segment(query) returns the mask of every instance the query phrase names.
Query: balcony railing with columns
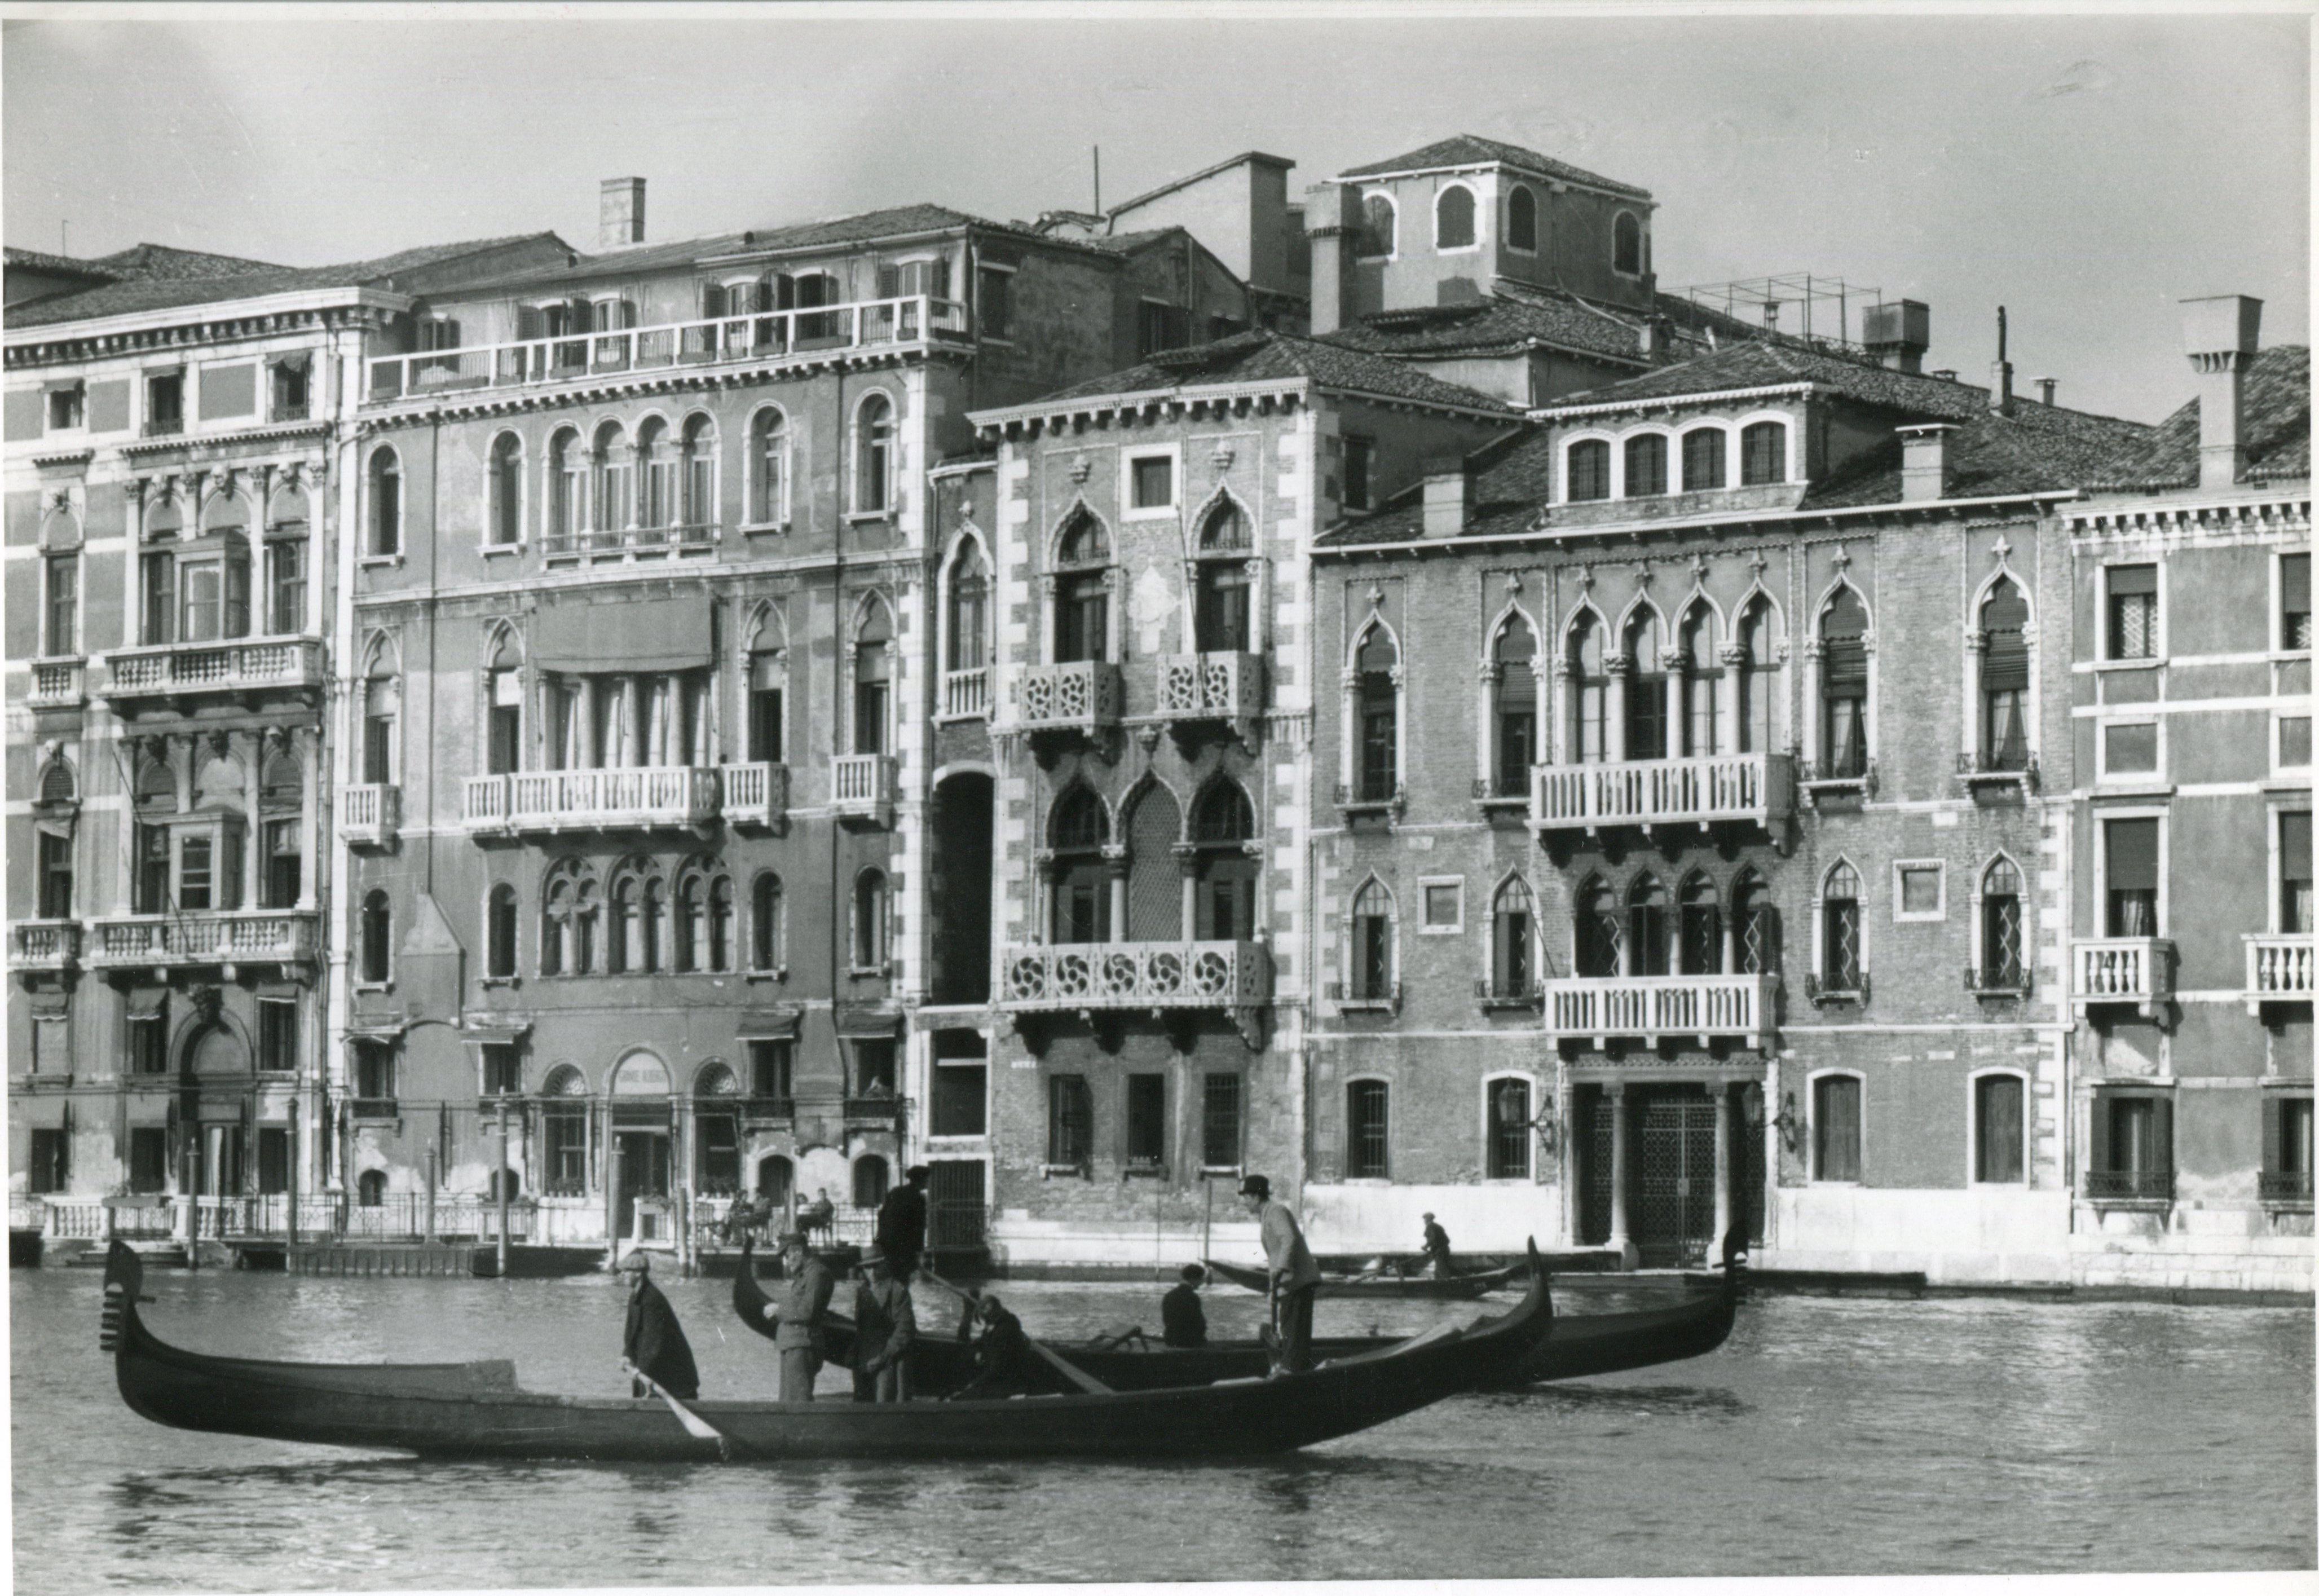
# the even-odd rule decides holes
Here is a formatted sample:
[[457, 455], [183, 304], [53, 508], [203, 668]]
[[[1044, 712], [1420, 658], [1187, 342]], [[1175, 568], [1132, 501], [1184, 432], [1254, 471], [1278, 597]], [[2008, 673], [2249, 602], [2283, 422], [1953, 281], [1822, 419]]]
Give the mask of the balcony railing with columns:
[[1022, 729], [1032, 733], [1062, 731], [1090, 733], [1116, 725], [1122, 710], [1119, 667], [1099, 660], [1024, 666], [1017, 681], [1018, 720]]
[[1705, 825], [1716, 823], [1751, 823], [1771, 831], [1785, 822], [1793, 807], [1793, 761], [1785, 754], [1744, 753], [1693, 758], [1621, 762], [1613, 763], [1539, 765], [1534, 768], [1531, 798], [1531, 825], [1538, 831], [1582, 829], [1591, 834], [1610, 826]]
[[366, 783], [339, 788], [337, 828], [340, 839], [355, 846], [385, 846], [394, 842], [399, 823], [399, 787], [393, 784]]
[[789, 772], [785, 764], [764, 762], [728, 763], [719, 769], [721, 810], [726, 824], [770, 829], [782, 825], [789, 804]]
[[90, 925], [88, 962], [95, 968], [182, 968], [310, 961], [315, 956], [318, 914], [312, 911], [260, 909], [199, 911], [97, 918]]
[[2314, 938], [2310, 933], [2255, 934], [2245, 937], [2246, 969], [2245, 1000], [2249, 1014], [2259, 1014], [2261, 1003], [2313, 1002], [2314, 988]]
[[2172, 941], [2162, 938], [2106, 938], [2077, 940], [2072, 949], [2072, 993], [2074, 1004], [2080, 1012], [2095, 1005], [2133, 1005], [2145, 1017], [2152, 1017], [2172, 997], [2174, 951]]
[[1008, 945], [1001, 949], [999, 1007], [1009, 1012], [1243, 1008], [1268, 1003], [1272, 990], [1272, 968], [1268, 947], [1255, 942], [1151, 942]]
[[327, 681], [321, 643], [309, 637], [272, 641], [182, 644], [113, 651], [104, 656], [105, 682], [99, 695], [111, 699], [179, 699], [205, 694], [233, 694], [281, 690], [320, 690]]
[[889, 756], [874, 753], [838, 754], [832, 762], [832, 805], [839, 818], [868, 820], [882, 825], [890, 823], [895, 788], [895, 763]]
[[943, 717], [952, 718], [972, 718], [988, 717], [990, 701], [989, 669], [987, 665], [945, 672], [943, 681]]
[[10, 927], [9, 967], [21, 971], [61, 971], [73, 968], [80, 959], [81, 928], [77, 922], [67, 919], [19, 920]]
[[711, 550], [718, 539], [718, 527], [712, 523], [672, 526], [551, 531], [541, 537], [544, 558], [559, 559], [585, 555], [600, 558]]
[[33, 662], [30, 668], [26, 703], [33, 708], [68, 708], [78, 707], [85, 699], [85, 668], [83, 660], [73, 658]]
[[752, 314], [379, 357], [368, 361], [367, 403], [464, 390], [525, 387], [627, 373], [672, 372], [765, 361], [826, 359], [829, 352], [967, 340], [969, 312], [962, 302], [924, 296], [906, 296], [801, 309], [769, 310]]
[[1598, 1048], [1614, 1037], [1655, 1045], [1663, 1037], [1694, 1038], [1702, 1045], [1716, 1038], [1740, 1038], [1748, 1047], [1758, 1047], [1773, 1023], [1775, 976], [1766, 974], [1563, 978], [1544, 982], [1546, 1028], [1555, 1035], [1591, 1039]]
[[718, 808], [718, 771], [712, 767], [668, 766], [546, 771], [470, 778], [465, 782], [464, 821], [470, 831], [548, 833], [571, 831], [697, 827], [715, 818]]
[[1176, 721], [1226, 720], [1249, 721], [1263, 713], [1265, 678], [1262, 657], [1250, 653], [1209, 652], [1191, 654], [1161, 656], [1157, 662], [1158, 710], [1164, 717]]

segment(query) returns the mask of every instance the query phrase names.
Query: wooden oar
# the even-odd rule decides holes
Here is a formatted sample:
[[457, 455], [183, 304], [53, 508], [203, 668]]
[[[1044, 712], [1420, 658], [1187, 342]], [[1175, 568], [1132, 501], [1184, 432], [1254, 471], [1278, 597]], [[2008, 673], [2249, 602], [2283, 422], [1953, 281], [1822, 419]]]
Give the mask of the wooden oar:
[[[1039, 1341], [1024, 1334], [1024, 1339], [1031, 1349], [1080, 1389], [1091, 1394], [1115, 1394], [1114, 1389], [1069, 1362]], [[966, 1303], [975, 1301], [965, 1291], [944, 1279], [931, 1269], [922, 1267], [921, 1273]]]
[[675, 1396], [628, 1360], [623, 1359], [622, 1367], [665, 1403], [686, 1430], [696, 1438], [712, 1441], [717, 1446], [721, 1461], [730, 1462], [732, 1444], [727, 1437], [703, 1420]]

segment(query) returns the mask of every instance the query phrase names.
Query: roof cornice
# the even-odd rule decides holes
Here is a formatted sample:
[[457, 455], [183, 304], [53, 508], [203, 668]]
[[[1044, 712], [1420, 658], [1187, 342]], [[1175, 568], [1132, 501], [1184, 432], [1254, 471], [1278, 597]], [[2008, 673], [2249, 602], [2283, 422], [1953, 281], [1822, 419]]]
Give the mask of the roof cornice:
[[1275, 399], [1308, 401], [1316, 392], [1356, 399], [1385, 407], [1479, 418], [1509, 426], [1520, 424], [1520, 413], [1505, 408], [1486, 408], [1376, 392], [1355, 385], [1303, 375], [1232, 383], [1218, 383], [1087, 395], [970, 412], [969, 419], [985, 433], [1021, 426], [1053, 425], [1083, 419], [1160, 409], [1184, 409]]
[[1675, 394], [1643, 396], [1622, 401], [1598, 402], [1593, 404], [1534, 407], [1526, 413], [1534, 421], [1573, 419], [1635, 410], [1681, 406], [1703, 406], [1760, 399], [1783, 397], [1809, 398], [1835, 392], [1810, 380], [1786, 383]]
[[1518, 173], [1554, 187], [1581, 190], [1655, 211], [1660, 204], [1645, 191], [1631, 191], [1603, 182], [1593, 182], [1545, 171], [1513, 161], [1500, 158], [1451, 165], [1431, 166], [1337, 176], [1322, 180], [1330, 185], [1356, 187], [1393, 179], [1426, 176], [1454, 176], [1503, 169]]

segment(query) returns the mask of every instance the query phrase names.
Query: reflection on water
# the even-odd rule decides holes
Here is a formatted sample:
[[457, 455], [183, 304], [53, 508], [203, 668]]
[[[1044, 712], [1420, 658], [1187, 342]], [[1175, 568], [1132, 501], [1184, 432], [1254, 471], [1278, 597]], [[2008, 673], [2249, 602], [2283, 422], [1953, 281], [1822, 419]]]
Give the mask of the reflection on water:
[[[1727, 1348], [1695, 1361], [1531, 1391], [1465, 1397], [1289, 1458], [1195, 1465], [1060, 1464], [665, 1465], [433, 1464], [158, 1429], [121, 1405], [96, 1347], [97, 1273], [51, 1269], [12, 1276], [16, 1580], [23, 1590], [528, 1587], [564, 1585], [2041, 1571], [2308, 1567], [2314, 1561], [2313, 1323], [2299, 1311], [1997, 1302], [1767, 1298], [1750, 1303]], [[190, 1346], [271, 1357], [422, 1360], [511, 1356], [530, 1389], [620, 1395], [618, 1282], [309, 1279], [215, 1273], [149, 1276], [156, 1330]], [[771, 1348], [731, 1319], [725, 1282], [667, 1280], [712, 1394], [770, 1395]], [[1158, 1286], [1024, 1285], [1006, 1293], [1033, 1331], [1063, 1336], [1138, 1320], [1156, 1327]], [[1322, 1303], [1319, 1334], [1421, 1329], [1470, 1306]], [[1208, 1300], [1214, 1334], [1252, 1336], [1261, 1300], [1222, 1290]], [[1622, 1294], [1571, 1291], [1564, 1312], [1630, 1305]]]

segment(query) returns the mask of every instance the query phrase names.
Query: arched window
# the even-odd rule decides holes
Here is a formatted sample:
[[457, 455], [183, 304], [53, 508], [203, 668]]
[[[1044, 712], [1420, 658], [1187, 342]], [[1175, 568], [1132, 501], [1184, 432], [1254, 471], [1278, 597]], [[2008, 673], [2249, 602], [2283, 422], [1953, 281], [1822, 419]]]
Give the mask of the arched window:
[[517, 973], [518, 903], [515, 888], [503, 882], [492, 888], [487, 902], [486, 968], [488, 976], [500, 979], [512, 978]]
[[750, 450], [750, 479], [748, 516], [753, 525], [781, 526], [789, 522], [789, 436], [783, 413], [769, 408], [757, 413], [752, 423]]
[[61, 755], [50, 759], [43, 769], [39, 789], [41, 804], [49, 805], [64, 805], [75, 802], [77, 796], [77, 785], [73, 765]]
[[948, 607], [945, 668], [952, 672], [979, 672], [988, 663], [988, 569], [979, 543], [970, 539], [962, 544], [951, 571], [947, 598]]
[[1623, 973], [1642, 976], [1663, 976], [1670, 973], [1671, 942], [1666, 888], [1655, 875], [1646, 872], [1630, 883], [1628, 893], [1629, 967]]
[[363, 899], [360, 926], [360, 978], [366, 984], [383, 985], [392, 978], [392, 913], [389, 897], [383, 889], [373, 889]]
[[1812, 1125], [1814, 1157], [1814, 1179], [1854, 1182], [1860, 1179], [1862, 1130], [1862, 1080], [1855, 1075], [1823, 1075], [1813, 1082]]
[[885, 875], [876, 869], [864, 869], [855, 878], [853, 897], [853, 951], [855, 969], [883, 972], [889, 959], [889, 908]]
[[664, 529], [675, 523], [681, 461], [665, 420], [653, 416], [641, 424], [637, 432], [636, 453], [642, 466], [636, 519], [640, 528]]
[[1732, 908], [1734, 948], [1738, 971], [1748, 974], [1777, 973], [1781, 967], [1781, 942], [1778, 915], [1766, 884], [1751, 870], [1743, 871], [1734, 888]]
[[1399, 654], [1394, 638], [1384, 626], [1373, 626], [1363, 636], [1355, 655], [1356, 744], [1355, 789], [1358, 802], [1391, 802], [1399, 792]]
[[556, 432], [550, 440], [546, 455], [546, 524], [544, 532], [546, 552], [551, 553], [572, 552], [582, 527], [584, 453], [577, 431], [566, 428]]
[[[633, 459], [623, 427], [617, 421], [606, 421], [596, 431], [591, 451], [591, 527], [598, 535], [616, 535], [626, 531], [632, 509]], [[617, 537], [599, 546], [617, 546]]]
[[1787, 449], [1787, 428], [1782, 422], [1763, 421], [1747, 426], [1741, 433], [1742, 485], [1776, 484], [1786, 480]]
[[1397, 212], [1390, 197], [1381, 194], [1372, 194], [1366, 198], [1363, 207], [1364, 225], [1359, 252], [1363, 258], [1392, 257], [1397, 251]]
[[747, 659], [747, 754], [751, 761], [779, 763], [784, 760], [784, 747], [787, 662], [777, 625], [769, 618], [761, 627]]
[[270, 495], [267, 506], [268, 531], [265, 545], [266, 562], [263, 629], [271, 635], [284, 636], [308, 632], [311, 572], [310, 509], [305, 489], [294, 483], [283, 486]]
[[1108, 608], [1111, 551], [1105, 527], [1090, 515], [1082, 510], [1065, 528], [1057, 545], [1058, 573], [1054, 589], [1054, 662], [1059, 663], [1106, 659], [1109, 648]]
[[750, 940], [752, 968], [762, 971], [777, 970], [784, 965], [783, 941], [783, 902], [781, 880], [773, 871], [760, 872], [753, 883], [751, 906]]
[[1663, 653], [1664, 633], [1657, 613], [1646, 606], [1629, 619], [1624, 647], [1629, 659], [1625, 722], [1627, 760], [1654, 760], [1667, 757], [1668, 679]]
[[607, 971], [614, 975], [645, 969], [639, 907], [640, 882], [625, 873], [614, 879], [609, 896], [609, 935], [607, 941]]
[[1515, 185], [1508, 194], [1505, 240], [1511, 249], [1534, 253], [1538, 249], [1537, 202], [1533, 191], [1526, 185]]
[[1571, 735], [1573, 760], [1576, 762], [1601, 762], [1608, 759], [1608, 673], [1605, 623], [1596, 612], [1587, 609], [1577, 615], [1571, 627], [1567, 648], [1571, 697]]
[[587, 1189], [588, 1115], [586, 1081], [576, 1068], [565, 1064], [551, 1072], [543, 1087], [543, 1096], [547, 1098], [541, 1115], [543, 1150], [540, 1171], [543, 1194], [552, 1195], [580, 1195]]
[[1491, 996], [1501, 998], [1526, 1001], [1535, 995], [1537, 915], [1533, 893], [1525, 879], [1518, 876], [1507, 879], [1495, 892], [1492, 907]]
[[1450, 249], [1474, 247], [1475, 240], [1475, 204], [1471, 190], [1460, 185], [1453, 185], [1442, 190], [1436, 202], [1436, 249]]
[[853, 1207], [863, 1210], [874, 1210], [883, 1204], [889, 1189], [889, 1168], [885, 1158], [875, 1154], [866, 1154], [855, 1159], [852, 1167], [852, 1194]]
[[1365, 1002], [1390, 1001], [1396, 996], [1397, 978], [1395, 921], [1392, 897], [1382, 882], [1371, 878], [1355, 895], [1350, 910], [1348, 980], [1345, 988], [1348, 999]]
[[368, 522], [368, 553], [374, 556], [392, 556], [400, 553], [402, 546], [402, 480], [398, 455], [392, 447], [380, 446], [370, 456], [367, 470], [370, 509]]
[[592, 872], [576, 861], [564, 861], [549, 870], [543, 893], [540, 955], [542, 975], [585, 976], [595, 972], [597, 917], [600, 908], [600, 890]]
[[1183, 840], [1182, 815], [1171, 792], [1164, 784], [1150, 780], [1139, 790], [1123, 827], [1127, 847], [1126, 918], [1123, 939], [1132, 942], [1173, 942], [1198, 933], [1187, 924], [1182, 870], [1175, 852]]
[[1848, 862], [1840, 861], [1831, 868], [1824, 880], [1822, 894], [1822, 986], [1829, 992], [1858, 993], [1863, 968], [1863, 930], [1858, 875]]
[[1867, 615], [1856, 591], [1845, 585], [1832, 598], [1821, 617], [1822, 775], [1832, 778], [1851, 778], [1864, 775], [1868, 758], [1865, 715], [1868, 686]]
[[2023, 985], [2026, 969], [2026, 945], [2021, 875], [2012, 862], [2000, 857], [1989, 866], [1981, 880], [1981, 973], [1984, 987], [2012, 987]]
[[1726, 437], [1720, 427], [1698, 427], [1682, 436], [1682, 490], [1686, 492], [1716, 490], [1726, 486]]
[[674, 969], [683, 972], [695, 972], [706, 969], [708, 932], [707, 882], [702, 877], [690, 871], [680, 879], [676, 887], [674, 924]]
[[892, 403], [885, 395], [873, 393], [862, 401], [855, 415], [854, 475], [854, 510], [860, 514], [886, 513], [892, 506], [894, 437]]
[[1685, 612], [1678, 636], [1683, 672], [1680, 689], [1683, 699], [1681, 717], [1683, 731], [1682, 753], [1690, 757], [1706, 757], [1718, 753], [1719, 731], [1716, 704], [1724, 671], [1713, 644], [1713, 613], [1702, 600]]
[[719, 522], [717, 486], [717, 437], [715, 423], [706, 415], [695, 414], [687, 419], [682, 432], [680, 525], [691, 528], [709, 528]]
[[1594, 877], [1582, 886], [1576, 898], [1575, 966], [1578, 977], [1603, 979], [1620, 974], [1626, 931], [1616, 896], [1608, 882]]
[[366, 1169], [357, 1177], [357, 1205], [365, 1208], [375, 1208], [383, 1206], [386, 1187], [386, 1175], [379, 1169]]
[[1246, 653], [1250, 647], [1253, 571], [1247, 559], [1250, 547], [1247, 519], [1236, 502], [1228, 500], [1217, 505], [1203, 524], [1199, 539], [1195, 616], [1196, 651], [1202, 653]]
[[1981, 663], [1981, 766], [1988, 771], [2018, 771], [2026, 768], [2029, 753], [2026, 716], [2029, 668], [2026, 630], [2029, 615], [2025, 599], [2012, 581], [2000, 579], [1981, 606], [1979, 623], [1986, 643]]
[[1389, 1089], [1386, 1082], [1372, 1079], [1359, 1079], [1348, 1083], [1346, 1173], [1349, 1178], [1389, 1179]]
[[756, 1166], [755, 1188], [759, 1199], [770, 1203], [777, 1214], [787, 1214], [794, 1197], [794, 1167], [788, 1158], [776, 1154], [762, 1159]]
[[864, 608], [853, 646], [853, 752], [858, 754], [881, 754], [886, 752], [891, 708], [892, 674], [892, 619], [884, 604], [874, 600]]
[[667, 895], [664, 882], [656, 877], [644, 879], [640, 885], [638, 917], [640, 958], [630, 969], [647, 973], [655, 972], [666, 967], [669, 949]]
[[1566, 453], [1566, 498], [1572, 503], [1609, 500], [1611, 493], [1611, 445], [1606, 439], [1584, 439], [1570, 445]]
[[1722, 972], [1724, 957], [1722, 916], [1719, 894], [1712, 881], [1702, 873], [1695, 872], [1683, 881], [1679, 896], [1681, 974], [1706, 975]]
[[1640, 276], [1644, 271], [1643, 235], [1640, 221], [1632, 212], [1621, 211], [1614, 221], [1613, 257], [1614, 271], [1623, 275]]
[[1102, 855], [1109, 838], [1107, 816], [1100, 800], [1087, 788], [1075, 786], [1058, 800], [1050, 822], [1050, 846], [1053, 853], [1052, 941], [1058, 943], [1086, 943], [1109, 941], [1111, 936], [1109, 873]]
[[1490, 791], [1493, 797], [1515, 798], [1528, 793], [1530, 768], [1538, 762], [1538, 691], [1536, 638], [1526, 620], [1517, 614], [1509, 618], [1499, 631], [1492, 649], [1491, 722], [1493, 739]]
[[1232, 780], [1221, 780], [1210, 785], [1193, 809], [1193, 840], [1196, 856], [1194, 939], [1245, 942], [1254, 937], [1260, 862], [1250, 854], [1249, 845], [1255, 836], [1252, 809], [1244, 789]]
[[1488, 1179], [1527, 1179], [1530, 1174], [1530, 1082], [1508, 1077], [1491, 1083], [1486, 1089], [1488, 1123], [1486, 1153]]
[[708, 878], [707, 895], [707, 969], [712, 972], [724, 972], [733, 967], [734, 888], [730, 877], [720, 873]]
[[2020, 1075], [2006, 1073], [1980, 1076], [1973, 1082], [1974, 1179], [1981, 1183], [2018, 1184], [2025, 1178], [2025, 1082]]
[[1774, 706], [1777, 696], [1778, 646], [1773, 609], [1768, 600], [1758, 597], [1742, 613], [1737, 636], [1742, 654], [1737, 684], [1737, 719], [1740, 752], [1768, 753], [1773, 749]]
[[488, 472], [487, 538], [492, 546], [510, 546], [520, 542], [522, 535], [522, 484], [524, 469], [521, 440], [515, 433], [498, 434], [491, 446]]
[[1639, 433], [1625, 442], [1624, 496], [1629, 498], [1665, 495], [1667, 489], [1667, 439], [1662, 433]]

